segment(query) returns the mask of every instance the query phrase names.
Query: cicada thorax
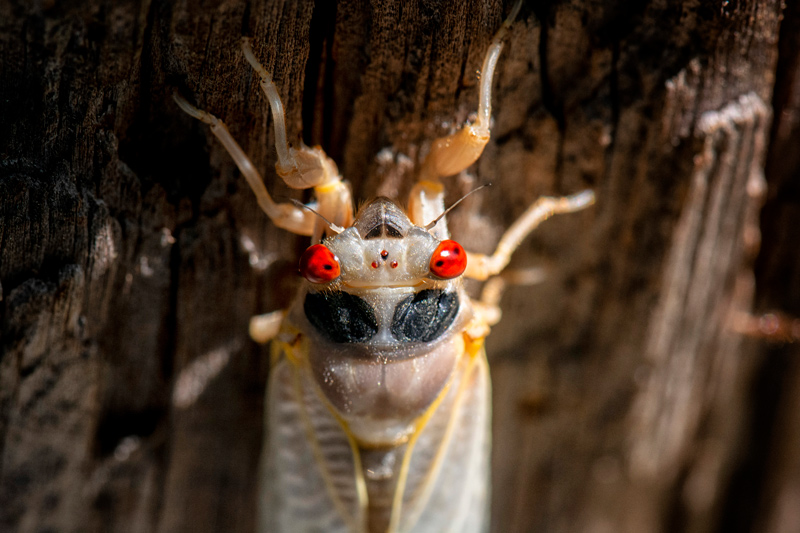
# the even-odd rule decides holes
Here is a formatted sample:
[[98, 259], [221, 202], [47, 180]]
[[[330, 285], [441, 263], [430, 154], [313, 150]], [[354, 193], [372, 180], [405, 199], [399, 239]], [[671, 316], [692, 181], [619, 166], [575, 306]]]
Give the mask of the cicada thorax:
[[371, 447], [393, 446], [405, 442], [415, 430], [419, 420], [447, 386], [464, 351], [463, 326], [470, 316], [469, 300], [463, 291], [459, 277], [464, 268], [450, 279], [440, 278], [433, 273], [439, 263], [448, 261], [448, 251], [442, 252], [442, 243], [425, 229], [412, 224], [403, 211], [388, 199], [378, 198], [361, 209], [351, 227], [308, 249], [301, 262], [301, 272], [309, 281], [290, 313], [290, 319], [308, 338], [308, 363], [319, 389], [347, 426], [348, 430], [359, 443]]

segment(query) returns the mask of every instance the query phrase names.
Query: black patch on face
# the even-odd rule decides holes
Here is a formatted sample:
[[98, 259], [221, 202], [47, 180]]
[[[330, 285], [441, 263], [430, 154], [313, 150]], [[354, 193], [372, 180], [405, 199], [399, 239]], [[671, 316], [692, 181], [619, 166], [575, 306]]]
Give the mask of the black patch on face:
[[364, 240], [380, 238], [401, 238], [406, 235], [413, 225], [404, 212], [393, 202], [387, 198], [379, 197], [360, 209], [353, 224], [353, 225]]
[[420, 292], [403, 300], [396, 307], [391, 328], [391, 332], [396, 339], [402, 342], [429, 342], [441, 336], [453, 322], [459, 310], [459, 301], [456, 292], [445, 292], [440, 289], [428, 289]]
[[377, 321], [373, 310], [363, 299], [345, 292], [328, 292], [324, 293], [307, 293], [304, 303], [304, 312], [310, 323], [321, 333], [330, 340], [337, 343], [348, 343], [365, 342], [375, 335], [378, 329]]
[[364, 237], [365, 240], [383, 237], [394, 238], [402, 238], [403, 235], [398, 227], [390, 223], [382, 223], [369, 231]]

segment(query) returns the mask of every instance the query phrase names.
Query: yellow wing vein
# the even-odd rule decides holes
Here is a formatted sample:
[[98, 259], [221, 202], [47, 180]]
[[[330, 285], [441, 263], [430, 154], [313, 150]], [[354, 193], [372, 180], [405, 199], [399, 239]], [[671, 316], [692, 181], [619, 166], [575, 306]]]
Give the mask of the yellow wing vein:
[[[356, 488], [362, 517], [362, 524], [358, 524], [355, 517], [351, 516], [336, 493], [336, 489], [329, 473], [311, 420], [307, 411], [306, 403], [303, 397], [302, 385], [300, 371], [300, 361], [304, 360], [293, 353], [294, 347], [283, 342], [285, 353], [290, 354], [289, 360], [292, 364], [293, 369], [294, 387], [298, 402], [301, 406], [300, 411], [312, 451], [318, 465], [328, 493], [336, 509], [352, 531], [364, 531], [363, 519], [366, 515], [363, 511], [366, 507], [366, 489], [361, 471], [361, 461], [353, 438], [343, 425], [344, 430], [354, 454], [354, 464]], [[336, 417], [341, 425], [341, 418]]]
[[[454, 432], [455, 424], [461, 411], [466, 390], [477, 367], [476, 363], [479, 359], [476, 354], [482, 353], [482, 343], [471, 342], [467, 346], [468, 354], [467, 365], [464, 371], [454, 402], [453, 410], [449, 417], [447, 425], [442, 441], [430, 466], [422, 484], [426, 488], [414, 499], [416, 503], [414, 507], [419, 515], [424, 508], [434, 486], [436, 477], [441, 468], [443, 458]], [[409, 528], [415, 524], [419, 516], [408, 523]]]
[[[394, 495], [389, 529], [388, 533], [396, 532], [399, 523], [405, 487], [410, 466], [410, 461], [414, 447], [421, 433], [446, 396], [452, 384], [452, 380], [450, 380], [427, 410], [416, 422], [414, 432], [409, 440], [403, 459]], [[473, 351], [474, 347], [469, 345], [469, 356], [462, 380], [459, 385], [459, 390], [454, 401], [460, 405], [460, 400], [462, 396], [467, 379], [471, 374], [474, 364], [477, 351]], [[446, 440], [450, 437], [455, 417], [451, 415], [446, 432]], [[437, 452], [434, 464], [440, 464], [442, 451], [446, 446], [441, 446]], [[431, 471], [439, 466], [432, 466]], [[470, 344], [480, 344], [474, 342]]]

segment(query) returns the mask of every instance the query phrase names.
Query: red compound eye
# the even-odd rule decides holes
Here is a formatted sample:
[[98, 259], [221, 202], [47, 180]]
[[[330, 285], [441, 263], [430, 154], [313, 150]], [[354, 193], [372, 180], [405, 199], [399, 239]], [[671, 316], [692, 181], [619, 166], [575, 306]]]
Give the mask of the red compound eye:
[[467, 256], [465, 251], [461, 245], [453, 240], [446, 240], [441, 242], [433, 253], [430, 264], [430, 270], [435, 276], [445, 279], [451, 279], [459, 276], [464, 272], [467, 262]]
[[317, 244], [309, 247], [302, 255], [299, 266], [301, 274], [309, 281], [313, 283], [327, 283], [337, 278], [340, 274], [340, 266], [337, 257], [325, 246], [321, 244]]

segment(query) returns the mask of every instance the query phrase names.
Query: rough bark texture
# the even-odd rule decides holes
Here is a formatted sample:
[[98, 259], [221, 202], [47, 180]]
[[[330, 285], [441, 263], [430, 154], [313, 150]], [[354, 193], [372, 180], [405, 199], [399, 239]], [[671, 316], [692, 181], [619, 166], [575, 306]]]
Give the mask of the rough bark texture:
[[[253, 532], [268, 351], [247, 340], [248, 317], [284, 307], [294, 293], [296, 256], [306, 242], [277, 229], [264, 217], [231, 160], [205, 127], [180, 112], [170, 98], [174, 90], [225, 120], [276, 196], [303, 198], [274, 179], [271, 123], [257, 81], [240, 53], [239, 39], [246, 34], [283, 95], [290, 135], [324, 147], [362, 200], [378, 194], [404, 199], [430, 141], [460, 125], [477, 106], [476, 68], [509, 6], [500, 0], [151, 2], [4, 2], [0, 4], [0, 260], [2, 339], [0, 362], [0, 531]], [[513, 289], [503, 300], [504, 319], [488, 340], [494, 382], [493, 531], [800, 531], [800, 368], [797, 345], [770, 349], [737, 333], [736, 316], [750, 310], [755, 287], [758, 307], [800, 314], [800, 254], [797, 242], [800, 159], [800, 9], [775, 0], [610, 2], [570, 0], [526, 4], [510, 33], [495, 80], [493, 141], [471, 172], [448, 180], [452, 199], [486, 180], [496, 185], [467, 200], [452, 216], [455, 232], [475, 251], [489, 251], [499, 235], [537, 196], [594, 188], [599, 202], [587, 211], [550, 220], [515, 255], [512, 267], [545, 266], [546, 283]], [[754, 284], [752, 273], [759, 240], [758, 210], [766, 192], [764, 245]]]

